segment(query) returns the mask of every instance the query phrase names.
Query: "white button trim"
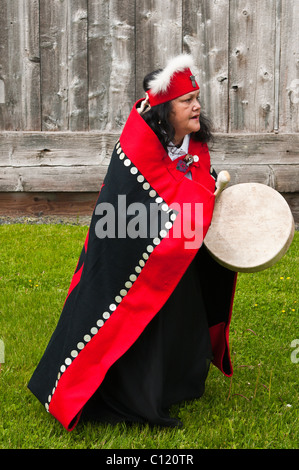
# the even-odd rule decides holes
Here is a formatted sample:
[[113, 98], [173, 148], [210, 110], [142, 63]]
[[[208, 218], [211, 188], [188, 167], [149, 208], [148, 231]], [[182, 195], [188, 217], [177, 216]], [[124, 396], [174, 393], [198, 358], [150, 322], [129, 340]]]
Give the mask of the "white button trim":
[[[160, 230], [159, 236], [152, 239], [152, 244], [148, 245], [146, 249], [147, 252], [144, 252], [135, 269], [136, 274], [131, 274], [125, 284], [126, 289], [121, 289], [119, 293], [115, 298], [115, 303], [110, 303], [109, 308], [110, 312], [108, 311], [103, 312], [102, 317], [97, 320], [96, 325], [90, 329], [90, 334], [84, 335], [83, 340], [77, 343], [76, 349], [71, 350], [69, 358], [68, 356], [60, 367], [55, 384], [55, 386], [52, 390], [52, 394], [48, 398], [48, 403], [45, 403], [46, 410], [49, 411], [49, 404], [55, 391], [62, 374], [66, 371], [67, 367], [71, 365], [74, 360], [84, 348], [87, 343], [92, 340], [92, 336], [96, 335], [111, 315], [117, 308], [117, 304], [119, 304], [127, 294], [129, 289], [133, 286], [133, 284], [137, 279], [137, 275], [141, 273], [144, 266], [149, 258], [149, 254], [153, 252], [156, 246], [160, 244], [162, 239], [166, 237], [168, 232], [173, 226], [172, 222], [176, 219], [176, 215], [173, 211], [169, 216], [170, 220], [165, 223], [165, 229]], [[145, 191], [149, 191], [148, 193], [151, 198], [155, 198], [155, 202], [158, 204], [162, 204], [160, 208], [165, 212], [170, 212], [171, 210], [162, 197], [158, 196], [156, 192], [145, 179], [143, 175], [138, 173], [138, 168], [130, 165], [133, 163], [127, 158], [120, 145], [119, 140], [116, 145], [116, 151], [122, 161], [126, 167], [130, 167], [130, 173], [137, 176], [138, 183], [142, 183], [142, 187]], [[198, 156], [194, 156], [194, 161], [198, 161]]]

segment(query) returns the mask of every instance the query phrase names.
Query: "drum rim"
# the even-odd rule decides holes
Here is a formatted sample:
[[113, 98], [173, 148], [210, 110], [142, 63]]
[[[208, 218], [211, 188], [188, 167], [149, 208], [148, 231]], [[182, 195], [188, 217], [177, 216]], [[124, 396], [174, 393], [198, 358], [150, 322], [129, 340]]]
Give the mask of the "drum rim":
[[[212, 251], [210, 244], [209, 235], [208, 237], [210, 227], [203, 242], [207, 250], [215, 261], [222, 266], [232, 271], [239, 272], [248, 272], [246, 273], [258, 272], [271, 267], [275, 264], [285, 255], [289, 248], [292, 242], [294, 236], [295, 230], [295, 225], [293, 216], [289, 206], [285, 199], [278, 191], [271, 187], [267, 185], [260, 183], [250, 182], [246, 182], [228, 186], [220, 195], [219, 198], [220, 201], [222, 195], [233, 190], [233, 188], [242, 186], [255, 187], [263, 187], [263, 189], [267, 188], [266, 190], [272, 191], [276, 198], [280, 200], [285, 205], [286, 209], [286, 213], [288, 213], [290, 217], [290, 226], [289, 233], [281, 247], [276, 254], [274, 254], [273, 258], [267, 261], [251, 265], [244, 266], [239, 264], [232, 265], [231, 263], [227, 262]], [[210, 226], [211, 227], [213, 222], [213, 218]]]

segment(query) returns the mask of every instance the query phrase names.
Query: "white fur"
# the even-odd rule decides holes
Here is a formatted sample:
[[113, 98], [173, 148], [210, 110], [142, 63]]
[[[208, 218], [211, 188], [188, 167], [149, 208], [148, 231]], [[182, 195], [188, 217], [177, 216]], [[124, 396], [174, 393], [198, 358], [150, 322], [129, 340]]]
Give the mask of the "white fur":
[[157, 94], [166, 92], [170, 84], [173, 74], [177, 72], [181, 72], [188, 68], [190, 68], [194, 65], [192, 56], [188, 54], [182, 54], [169, 60], [165, 68], [160, 72], [149, 82], [149, 86], [151, 90], [152, 94], [156, 95]]

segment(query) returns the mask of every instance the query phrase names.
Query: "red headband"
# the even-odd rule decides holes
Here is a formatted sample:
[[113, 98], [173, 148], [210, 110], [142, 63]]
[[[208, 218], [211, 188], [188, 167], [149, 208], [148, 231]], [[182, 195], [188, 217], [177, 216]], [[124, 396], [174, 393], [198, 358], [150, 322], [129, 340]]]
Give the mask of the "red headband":
[[147, 91], [150, 105], [153, 106], [169, 101], [188, 93], [198, 90], [200, 89], [189, 67], [194, 64], [190, 55], [182, 54], [169, 62], [165, 69], [158, 73], [149, 84], [150, 89]]

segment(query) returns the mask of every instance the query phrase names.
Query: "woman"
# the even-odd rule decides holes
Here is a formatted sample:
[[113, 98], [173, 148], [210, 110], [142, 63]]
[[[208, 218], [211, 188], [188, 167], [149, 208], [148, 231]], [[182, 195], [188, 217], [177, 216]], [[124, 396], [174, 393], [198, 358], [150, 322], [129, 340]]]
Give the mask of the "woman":
[[29, 388], [67, 430], [73, 430], [80, 417], [114, 423], [121, 421], [171, 426], [180, 425], [179, 420], [170, 416], [169, 411], [172, 404], [202, 396], [211, 360], [226, 376], [232, 373], [229, 355], [228, 334], [236, 275], [213, 261], [201, 245], [210, 224], [213, 210], [215, 181], [210, 172], [210, 160], [207, 143], [211, 136], [208, 124], [200, 115], [199, 88], [191, 72], [192, 60], [189, 55], [181, 55], [169, 61], [165, 68], [148, 76], [145, 81], [146, 99], [138, 101], [134, 106], [112, 155], [111, 162], [95, 208], [88, 234], [78, 263], [60, 319], [44, 355], [30, 381]]

